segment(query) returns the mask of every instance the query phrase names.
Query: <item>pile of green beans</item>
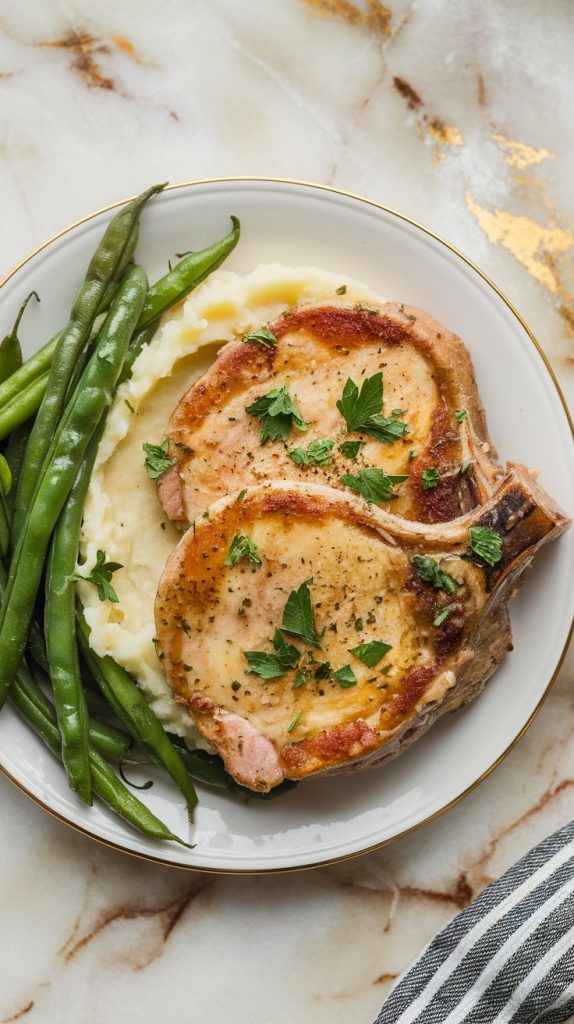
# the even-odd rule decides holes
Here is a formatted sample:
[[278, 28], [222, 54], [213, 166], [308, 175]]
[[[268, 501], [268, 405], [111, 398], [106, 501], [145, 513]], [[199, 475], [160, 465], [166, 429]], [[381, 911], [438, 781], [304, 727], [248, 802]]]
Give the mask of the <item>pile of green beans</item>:
[[[149, 288], [145, 271], [134, 260], [141, 215], [148, 201], [165, 187], [159, 184], [143, 193], [112, 217], [75, 297], [66, 326], [24, 363], [18, 338], [20, 321], [33, 292], [22, 304], [14, 327], [0, 344], [0, 500], [0, 708], [7, 699], [64, 766], [70, 787], [89, 805], [96, 795], [133, 827], [148, 836], [190, 845], [171, 832], [126, 785], [113, 765], [154, 763], [167, 773], [183, 795], [191, 818], [197, 800], [193, 778], [241, 797], [251, 795], [228, 775], [218, 757], [190, 749], [165, 732], [132, 677], [109, 657], [101, 657], [90, 647], [89, 628], [76, 598], [74, 578], [85, 499], [106, 416], [119, 384], [130, 376], [134, 360], [154, 334], [163, 314], [177, 304], [226, 259], [239, 240], [240, 222], [232, 216], [232, 229], [223, 239], [200, 251], [189, 253], [157, 283]], [[30, 667], [30, 657], [41, 672], [38, 678]]]

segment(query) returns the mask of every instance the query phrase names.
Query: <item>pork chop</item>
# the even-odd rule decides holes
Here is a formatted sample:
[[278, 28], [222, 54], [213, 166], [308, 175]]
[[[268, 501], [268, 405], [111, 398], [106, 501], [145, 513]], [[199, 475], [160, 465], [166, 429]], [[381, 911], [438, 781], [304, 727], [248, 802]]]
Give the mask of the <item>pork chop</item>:
[[[192, 712], [200, 732], [215, 746], [235, 780], [254, 790], [266, 791], [286, 779], [302, 779], [322, 772], [356, 769], [396, 756], [445, 712], [478, 695], [511, 643], [505, 602], [537, 549], [565, 530], [569, 522], [522, 466], [510, 465], [491, 497], [480, 507], [448, 523], [428, 524], [404, 519], [337, 489], [311, 483], [269, 483], [250, 488], [243, 497], [222, 499], [183, 536], [167, 563], [160, 583], [155, 608], [157, 640], [166, 675], [178, 702]], [[477, 537], [487, 538], [492, 547], [475, 543]]]
[[[449, 521], [485, 501], [501, 471], [491, 457], [491, 446], [469, 356], [460, 339], [419, 309], [392, 302], [381, 306], [326, 305], [291, 309], [264, 330], [247, 336], [260, 339], [231, 342], [224, 346], [213, 365], [182, 398], [168, 423], [169, 455], [175, 463], [158, 479], [159, 495], [167, 514], [176, 521], [191, 522], [220, 498], [271, 478], [359, 489], [347, 477], [357, 477], [364, 469], [383, 468], [387, 475], [407, 478], [381, 503], [403, 518], [429, 523]], [[264, 409], [270, 393], [288, 396], [300, 416], [288, 416], [277, 438], [265, 436]], [[341, 410], [350, 379], [360, 392], [377, 380], [382, 377], [382, 396], [356, 411], [370, 414], [350, 421]]]

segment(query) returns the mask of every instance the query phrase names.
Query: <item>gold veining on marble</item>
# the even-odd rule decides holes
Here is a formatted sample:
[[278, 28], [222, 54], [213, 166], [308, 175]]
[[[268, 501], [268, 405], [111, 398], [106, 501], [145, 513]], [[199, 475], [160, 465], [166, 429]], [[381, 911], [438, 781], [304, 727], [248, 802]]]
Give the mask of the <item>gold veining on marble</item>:
[[[295, 185], [344, 196], [391, 214], [422, 231], [456, 255], [480, 277], [499, 297], [521, 325], [543, 362], [556, 390], [556, 397], [561, 404], [574, 439], [574, 424], [559, 383], [547, 356], [534, 335], [510, 300], [484, 272], [459, 250], [429, 228], [394, 209], [362, 195], [328, 185], [303, 180], [262, 176], [226, 176], [217, 178], [197, 179], [166, 186], [166, 192], [210, 184], [247, 182]], [[457, 805], [492, 774], [518, 744], [537, 716], [561, 670], [574, 630], [573, 620], [555, 668], [537, 705], [512, 742], [479, 777], [457, 796], [439, 810], [395, 836], [360, 851], [301, 866], [285, 868], [272, 868], [258, 871], [220, 868], [207, 868], [167, 861], [171, 866], [180, 870], [215, 875], [262, 875], [289, 874], [352, 861], [359, 857], [383, 848], [418, 831]], [[66, 817], [32, 792], [0, 763], [0, 773], [10, 780], [21, 792], [54, 818], [102, 846], [125, 853], [137, 859], [165, 866], [166, 860], [158, 856], [133, 850], [120, 843], [102, 837]], [[129, 196], [92, 212], [67, 226], [38, 246], [12, 268], [0, 282], [0, 290], [23, 267], [52, 244], [75, 229], [102, 214], [112, 212], [137, 197]]]
[[317, 14], [330, 18], [340, 18], [352, 25], [363, 25], [384, 36], [389, 36], [391, 32], [392, 11], [378, 0], [366, 0], [366, 9], [364, 10], [348, 0], [302, 0], [305, 6]]
[[439, 143], [443, 145], [462, 146], [464, 142], [462, 135], [455, 126], [447, 124], [438, 117], [434, 117], [428, 124], [427, 129], [432, 138]]
[[498, 143], [506, 149], [505, 162], [511, 166], [522, 169], [535, 165], [545, 160], [554, 158], [554, 154], [550, 151], [544, 148], [537, 149], [519, 141], [510, 139], [500, 133], [493, 133], [491, 136], [492, 140]]
[[556, 270], [556, 260], [574, 246], [574, 235], [564, 228], [544, 226], [525, 216], [513, 214], [506, 210], [497, 208], [492, 211], [478, 204], [469, 190], [464, 195], [467, 206], [479, 225], [492, 243], [501, 245], [514, 255], [533, 277], [555, 294], [561, 291], [561, 283]]
[[66, 36], [54, 41], [41, 42], [35, 45], [48, 48], [67, 50], [73, 57], [71, 68], [79, 73], [86, 85], [90, 88], [98, 88], [108, 90], [115, 90], [115, 82], [101, 70], [95, 55], [110, 53], [109, 47], [99, 39], [82, 30], [71, 30]]
[[0, 1024], [10, 1024], [10, 1022], [14, 1022], [19, 1020], [31, 1011], [35, 1005], [33, 999], [24, 1006], [13, 1014], [8, 1017], [3, 1018]]

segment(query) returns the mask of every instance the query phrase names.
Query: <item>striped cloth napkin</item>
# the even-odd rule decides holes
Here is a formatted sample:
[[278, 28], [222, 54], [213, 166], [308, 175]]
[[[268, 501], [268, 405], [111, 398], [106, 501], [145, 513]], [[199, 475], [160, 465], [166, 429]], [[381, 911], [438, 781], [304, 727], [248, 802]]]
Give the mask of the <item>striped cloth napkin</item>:
[[382, 1007], [375, 1024], [556, 1024], [567, 1021], [574, 1015], [574, 822], [544, 840], [489, 887], [432, 940], [397, 982]]

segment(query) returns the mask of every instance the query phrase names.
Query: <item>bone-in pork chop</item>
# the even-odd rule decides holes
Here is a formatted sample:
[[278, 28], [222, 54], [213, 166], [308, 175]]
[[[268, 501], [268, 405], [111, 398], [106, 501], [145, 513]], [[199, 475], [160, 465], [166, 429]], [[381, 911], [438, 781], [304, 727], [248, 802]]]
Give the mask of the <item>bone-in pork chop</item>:
[[[234, 497], [220, 501], [184, 535], [167, 562], [156, 600], [157, 638], [167, 678], [181, 704], [188, 707], [204, 736], [215, 746], [234, 778], [254, 790], [267, 791], [285, 778], [302, 779], [320, 772], [361, 768], [393, 757], [421, 735], [439, 716], [476, 696], [506, 653], [510, 641], [506, 603], [518, 577], [538, 548], [564, 531], [569, 521], [521, 466], [510, 466], [489, 499], [481, 506], [449, 523], [426, 524], [407, 520], [336, 489], [315, 484], [266, 483], [249, 489], [241, 501]], [[251, 357], [265, 367], [267, 356], [253, 350]]]
[[[169, 455], [176, 463], [158, 479], [160, 500], [170, 518], [191, 523], [217, 499], [266, 480], [277, 479], [349, 488], [341, 478], [358, 475], [365, 469], [382, 468], [387, 475], [406, 477], [383, 504], [400, 517], [429, 523], [450, 521], [487, 499], [501, 470], [490, 457], [490, 444], [469, 356], [460, 339], [419, 309], [392, 303], [370, 307], [335, 305], [293, 308], [251, 340], [228, 343], [205, 375], [182, 398], [168, 423]], [[278, 396], [277, 410], [291, 408], [281, 402], [290, 400], [298, 415], [277, 416], [266, 430], [264, 409]], [[370, 390], [370, 402], [362, 401], [364, 385]], [[355, 405], [350, 380], [360, 397]]]

